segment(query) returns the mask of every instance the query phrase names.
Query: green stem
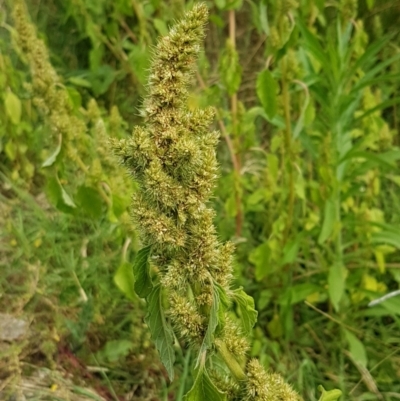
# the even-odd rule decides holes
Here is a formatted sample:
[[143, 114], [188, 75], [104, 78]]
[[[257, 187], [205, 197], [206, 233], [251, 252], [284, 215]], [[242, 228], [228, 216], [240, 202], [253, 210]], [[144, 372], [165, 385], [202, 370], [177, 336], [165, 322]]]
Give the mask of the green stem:
[[181, 377], [180, 378], [180, 383], [176, 399], [177, 401], [181, 401], [183, 398], [185, 390], [186, 379], [188, 375], [189, 369], [189, 364], [191, 357], [191, 349], [189, 349], [186, 354], [184, 361], [183, 372]]
[[215, 343], [217, 347], [219, 353], [222, 358], [232, 374], [237, 381], [243, 381], [247, 380], [247, 377], [244, 371], [236, 359], [229, 351], [227, 348], [225, 343], [219, 340], [216, 340]]
[[295, 198], [294, 189], [293, 157], [292, 146], [292, 138], [290, 108], [290, 96], [286, 74], [287, 70], [287, 62], [284, 58], [282, 61], [282, 97], [283, 103], [285, 124], [284, 139], [284, 159], [286, 159], [286, 163], [289, 177], [289, 190], [288, 215], [284, 232], [283, 243], [285, 244], [289, 236], [293, 221], [294, 203]]

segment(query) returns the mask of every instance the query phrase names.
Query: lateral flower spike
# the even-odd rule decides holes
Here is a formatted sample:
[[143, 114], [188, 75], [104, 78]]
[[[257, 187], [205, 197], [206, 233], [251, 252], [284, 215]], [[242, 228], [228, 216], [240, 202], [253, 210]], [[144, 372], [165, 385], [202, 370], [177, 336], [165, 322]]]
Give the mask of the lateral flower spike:
[[[174, 351], [171, 324], [176, 335], [184, 340], [198, 353], [195, 386], [189, 391], [187, 399], [212, 399], [225, 400], [229, 394], [220, 392], [212, 382], [206, 370], [212, 370], [210, 359], [216, 352], [223, 359], [242, 392], [255, 400], [274, 400], [279, 398], [264, 398], [267, 389], [249, 364], [249, 376], [245, 368], [246, 353], [249, 347], [243, 332], [252, 328], [255, 322], [257, 313], [252, 298], [231, 290], [233, 244], [220, 244], [213, 222], [214, 212], [207, 204], [219, 173], [215, 152], [220, 133], [209, 129], [214, 117], [213, 109], [189, 110], [187, 103], [187, 88], [191, 80], [204, 36], [204, 26], [209, 15], [205, 3], [199, 3], [161, 39], [155, 49], [148, 81], [147, 95], [143, 103], [144, 126], [135, 126], [131, 138], [119, 141], [112, 140], [114, 152], [128, 169], [139, 186], [133, 197], [132, 216], [140, 233], [141, 241], [149, 252], [153, 275], [140, 271], [149, 265], [138, 261], [135, 265], [141, 279], [139, 288], [152, 289], [150, 295], [146, 296], [149, 313], [146, 319], [161, 358], [172, 380], [173, 374]], [[286, 391], [279, 392], [279, 396], [289, 395], [279, 401], [291, 401], [295, 399], [288, 387], [284, 387]], [[230, 317], [235, 314], [231, 307], [236, 302], [240, 311], [239, 315], [246, 323]], [[213, 372], [212, 377], [227, 373], [223, 371]], [[276, 374], [273, 381], [281, 383], [278, 378]]]

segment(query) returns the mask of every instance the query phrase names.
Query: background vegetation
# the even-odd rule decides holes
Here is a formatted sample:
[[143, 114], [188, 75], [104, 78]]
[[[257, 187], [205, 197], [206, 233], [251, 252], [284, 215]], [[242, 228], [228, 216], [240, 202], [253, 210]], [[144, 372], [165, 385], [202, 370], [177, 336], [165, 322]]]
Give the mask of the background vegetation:
[[[214, 201], [219, 238], [236, 242], [235, 280], [255, 299], [260, 318], [253, 332], [251, 355], [259, 357], [264, 365], [282, 373], [307, 400], [319, 399], [318, 386], [341, 388], [346, 400], [395, 400], [400, 398], [400, 297], [393, 297], [369, 307], [369, 302], [400, 288], [399, 120], [400, 83], [399, 3], [392, 0], [271, 0], [265, 1], [217, 0], [207, 2], [211, 14], [205, 46], [193, 83], [189, 107], [213, 105], [217, 111], [216, 126], [223, 136], [219, 146], [220, 178]], [[177, 0], [28, 0], [26, 14], [21, 0], [10, 0], [0, 4], [1, 27], [0, 34], [0, 312], [27, 320], [30, 328], [21, 340], [0, 342], [0, 398], [27, 396], [33, 399], [180, 400], [193, 381], [188, 372], [190, 353], [185, 359], [178, 355], [175, 384], [170, 385], [143, 322], [144, 307], [128, 284], [132, 281], [132, 260], [140, 245], [127, 212], [134, 186], [112, 157], [107, 138], [129, 136], [133, 124], [141, 124], [140, 104], [145, 91], [147, 70], [156, 38], [166, 33], [169, 25], [194, 3]]]

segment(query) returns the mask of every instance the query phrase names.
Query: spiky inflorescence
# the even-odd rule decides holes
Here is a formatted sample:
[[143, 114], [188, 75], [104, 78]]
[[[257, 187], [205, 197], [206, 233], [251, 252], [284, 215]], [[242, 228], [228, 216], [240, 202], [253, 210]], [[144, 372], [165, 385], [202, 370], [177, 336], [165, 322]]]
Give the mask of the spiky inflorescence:
[[[151, 245], [152, 260], [157, 266], [162, 287], [168, 294], [170, 316], [177, 333], [195, 346], [202, 343], [210, 320], [210, 313], [217, 285], [229, 297], [232, 272], [232, 261], [233, 245], [229, 243], [223, 245], [219, 243], [213, 223], [214, 212], [206, 205], [216, 181], [218, 169], [215, 150], [219, 134], [208, 130], [214, 116], [213, 109], [190, 111], [187, 106], [187, 89], [204, 34], [203, 30], [208, 14], [206, 6], [200, 3], [170, 30], [169, 35], [161, 39], [157, 46], [151, 67], [148, 88], [142, 111], [146, 123], [144, 127], [135, 127], [131, 139], [112, 142], [114, 150], [133, 175], [139, 188], [133, 197], [132, 213], [145, 245]], [[243, 387], [246, 376], [236, 358], [243, 359], [249, 346], [236, 323], [225, 315], [225, 325], [219, 332], [215, 344], [226, 363], [236, 372], [235, 376]], [[255, 395], [264, 391], [264, 383], [255, 381], [250, 368], [249, 383], [246, 389]], [[234, 399], [237, 388], [226, 382], [224, 386], [231, 389]], [[294, 397], [281, 400], [293, 401]]]
[[266, 372], [258, 360], [252, 358], [247, 365], [247, 375], [248, 379], [246, 385], [247, 401], [301, 401], [301, 397], [287, 384], [279, 374]]
[[[146, 127], [136, 127], [130, 139], [114, 143], [115, 152], [127, 166], [139, 184], [140, 190], [134, 195], [132, 212], [144, 243], [152, 245], [152, 253], [162, 274], [161, 283], [170, 293], [170, 313], [178, 333], [195, 342], [201, 343], [208, 316], [201, 316], [201, 307], [212, 304], [211, 287], [213, 281], [228, 289], [230, 283], [232, 246], [222, 246], [218, 241], [213, 223], [214, 213], [206, 204], [214, 187], [218, 171], [215, 149], [219, 136], [218, 132], [210, 132], [209, 127], [214, 116], [213, 109], [189, 111], [187, 104], [187, 89], [200, 48], [208, 13], [205, 4], [198, 4], [158, 43], [151, 67], [148, 85], [148, 95], [144, 101], [143, 110]], [[192, 288], [194, 295], [191, 300], [186, 299], [188, 288]], [[181, 311], [183, 299], [187, 308], [185, 312]]]
[[[55, 70], [50, 62], [48, 51], [44, 42], [40, 39], [38, 39], [35, 26], [29, 20], [27, 11], [23, 0], [15, 0], [13, 7], [13, 17], [19, 46], [27, 60], [30, 68], [32, 79], [32, 85], [33, 103], [47, 118], [53, 131], [64, 136], [69, 140], [80, 137], [86, 130], [86, 126], [82, 120], [73, 115], [71, 103], [67, 92]], [[76, 154], [71, 147], [70, 157], [74, 159]]]

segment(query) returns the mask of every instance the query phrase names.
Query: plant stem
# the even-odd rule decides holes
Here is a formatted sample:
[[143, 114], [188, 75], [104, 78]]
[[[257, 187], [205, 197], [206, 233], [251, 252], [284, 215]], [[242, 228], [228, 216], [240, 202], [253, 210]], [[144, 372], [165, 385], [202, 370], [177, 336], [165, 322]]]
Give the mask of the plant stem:
[[219, 353], [222, 358], [234, 377], [237, 381], [243, 381], [247, 380], [247, 377], [245, 373], [240, 365], [236, 359], [229, 351], [226, 346], [224, 342], [218, 340], [215, 342]]
[[293, 163], [292, 138], [290, 108], [290, 96], [287, 79], [287, 59], [282, 59], [282, 94], [284, 113], [285, 126], [284, 137], [284, 162], [287, 166], [289, 178], [289, 185], [288, 215], [285, 227], [283, 240], [283, 244], [285, 244], [289, 236], [292, 227], [294, 207], [294, 182]]
[[189, 370], [189, 365], [191, 358], [191, 349], [189, 349], [186, 354], [185, 356], [183, 370], [182, 374], [180, 378], [180, 383], [176, 399], [176, 401], [182, 401], [184, 395], [186, 378], [187, 378]]
[[[240, 171], [241, 167], [240, 152], [241, 147], [240, 140], [237, 130], [237, 114], [238, 104], [237, 91], [231, 95], [231, 107], [232, 125], [232, 129], [234, 137], [235, 147], [234, 151], [235, 153], [235, 157], [237, 162], [234, 170], [235, 192], [236, 215], [235, 218], [236, 222], [236, 226], [235, 233], [237, 237], [241, 237], [242, 226], [243, 222], [242, 205], [240, 193]], [[229, 11], [229, 38], [233, 49], [236, 49], [236, 29], [235, 12], [233, 9]]]

